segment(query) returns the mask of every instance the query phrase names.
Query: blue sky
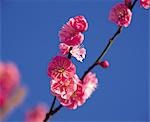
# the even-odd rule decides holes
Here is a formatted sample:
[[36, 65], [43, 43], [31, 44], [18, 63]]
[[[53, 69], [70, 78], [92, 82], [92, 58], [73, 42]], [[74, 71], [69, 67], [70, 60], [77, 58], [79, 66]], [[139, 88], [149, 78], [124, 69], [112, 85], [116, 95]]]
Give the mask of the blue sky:
[[[0, 56], [2, 61], [12, 61], [16, 63], [21, 71], [22, 79], [22, 84], [26, 86], [28, 90], [28, 93], [24, 102], [8, 116], [7, 121], [9, 122], [20, 121], [24, 121], [24, 115], [27, 110], [41, 102], [42, 102], [50, 106], [53, 98], [49, 89], [49, 82], [50, 80], [47, 75], [47, 65], [51, 58], [58, 54], [58, 47], [59, 41], [58, 36], [58, 32], [62, 25], [71, 17], [78, 15], [83, 15], [87, 18], [89, 25], [89, 29], [83, 34], [85, 35], [84, 46], [87, 50], [86, 58], [83, 63], [77, 62], [74, 58], [73, 61], [76, 65], [78, 75], [81, 76], [84, 72], [93, 62], [104, 48], [108, 40], [116, 30], [117, 26], [108, 20], [108, 13], [114, 4], [122, 0], [1, 0], [1, 36], [1, 47]], [[76, 110], [68, 110], [67, 108], [63, 108], [60, 112], [53, 117], [53, 121], [128, 121], [148, 121], [148, 39], [149, 11], [141, 8], [137, 3], [133, 11], [133, 16], [131, 24], [128, 28], [125, 28], [109, 51], [103, 59], [107, 59], [110, 63], [110, 67], [108, 69], [104, 69], [97, 67], [92, 71], [96, 73], [99, 80], [99, 84], [97, 89], [89, 100], [81, 107]]]

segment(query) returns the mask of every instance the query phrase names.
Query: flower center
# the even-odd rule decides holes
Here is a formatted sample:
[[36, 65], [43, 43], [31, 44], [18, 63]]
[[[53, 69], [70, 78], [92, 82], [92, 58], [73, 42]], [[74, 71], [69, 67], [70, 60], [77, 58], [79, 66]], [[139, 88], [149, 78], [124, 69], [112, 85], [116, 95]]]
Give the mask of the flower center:
[[76, 98], [77, 94], [76, 96], [76, 92], [74, 92], [71, 96], [72, 98]]
[[63, 68], [62, 68], [58, 69], [59, 74], [60, 73], [62, 73], [66, 70]]

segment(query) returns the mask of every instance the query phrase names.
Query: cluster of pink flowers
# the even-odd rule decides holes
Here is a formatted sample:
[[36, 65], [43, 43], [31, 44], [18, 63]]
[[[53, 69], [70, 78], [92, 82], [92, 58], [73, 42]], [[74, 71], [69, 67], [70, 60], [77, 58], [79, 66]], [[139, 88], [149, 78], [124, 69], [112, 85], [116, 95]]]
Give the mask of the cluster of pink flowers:
[[17, 67], [14, 63], [9, 62], [9, 63], [0, 62], [0, 119], [2, 119], [6, 117], [8, 113], [18, 106], [23, 100], [26, 93], [26, 89], [20, 84], [20, 73]]
[[47, 112], [47, 107], [45, 105], [41, 104], [38, 105], [31, 109], [26, 112], [25, 121], [28, 122], [42, 122], [44, 120], [46, 112]]
[[67, 58], [62, 56], [57, 56], [52, 59], [48, 66], [48, 74], [51, 79], [52, 79], [50, 83], [51, 85], [51, 90], [52, 94], [56, 96], [62, 105], [67, 107], [71, 109], [76, 109], [78, 105], [79, 106], [82, 105], [90, 96], [95, 89], [97, 85], [98, 81], [95, 75], [96, 74], [91, 73], [87, 74], [83, 81], [81, 81], [78, 77], [76, 73], [76, 68], [74, 64]]
[[52, 94], [57, 97], [57, 98], [63, 106], [65, 106], [68, 108], [72, 109], [76, 109], [77, 107], [82, 105], [91, 95], [97, 86], [98, 81], [95, 74], [91, 73], [91, 72], [87, 74], [83, 81], [80, 80], [76, 73], [76, 67], [67, 56], [69, 54], [74, 57], [78, 60], [82, 62], [83, 58], [85, 58], [86, 51], [85, 48], [82, 48], [81, 45], [83, 41], [84, 37], [82, 33], [88, 28], [88, 24], [84, 16], [77, 16], [75, 17], [70, 19], [62, 28], [59, 33], [60, 41], [61, 42], [59, 46], [61, 55], [59, 56], [54, 57], [50, 63], [49, 61], [48, 70], [48, 76], [52, 79], [50, 83], [50, 86]]
[[[64, 25], [63, 26], [60, 31], [59, 34], [60, 42], [61, 42], [59, 46], [60, 50], [60, 54], [64, 56], [68, 54], [69, 53], [78, 60], [82, 62], [82, 61], [85, 57], [86, 53], [86, 49], [81, 46], [82, 43], [84, 39], [83, 31], [84, 33], [87, 30], [88, 26], [88, 24], [84, 16], [76, 16], [76, 17], [69, 19], [69, 21]], [[72, 48], [71, 50], [69, 49]]]
[[[98, 83], [98, 79], [96, 78], [96, 74], [91, 72], [88, 72], [81, 81], [76, 73], [76, 66], [71, 62], [70, 57], [72, 56], [76, 58], [77, 60], [82, 62], [85, 57], [86, 53], [86, 49], [82, 47], [82, 45], [84, 38], [83, 32], [87, 31], [88, 25], [87, 21], [84, 16], [77, 16], [72, 18], [64, 25], [63, 26], [59, 32], [59, 36], [60, 42], [59, 47], [60, 51], [60, 55], [55, 57], [49, 62], [48, 69], [48, 75], [51, 79], [50, 86], [52, 94], [57, 97], [57, 98], [63, 106], [65, 106], [71, 109], [76, 109], [77, 107], [82, 105], [91, 95], [96, 88]], [[117, 3], [111, 10], [109, 15], [109, 19], [120, 27], [128, 27], [131, 21], [132, 17], [132, 5], [133, 1], [131, 0], [123, 0], [125, 1], [121, 3]], [[140, 4], [145, 8], [149, 8], [150, 0], [140, 0]], [[109, 65], [108, 61], [104, 60], [106, 61], [100, 61], [95, 65], [99, 65], [103, 68], [107, 68]]]

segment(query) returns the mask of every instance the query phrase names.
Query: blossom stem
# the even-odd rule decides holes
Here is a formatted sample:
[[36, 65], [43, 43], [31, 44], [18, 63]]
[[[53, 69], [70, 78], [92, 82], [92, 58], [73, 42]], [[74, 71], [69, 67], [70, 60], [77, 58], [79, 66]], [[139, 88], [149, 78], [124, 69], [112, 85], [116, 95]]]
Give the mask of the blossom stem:
[[61, 104], [53, 110], [51, 114], [52, 115], [53, 115], [59, 111], [63, 106]]
[[[92, 65], [86, 70], [81, 78], [81, 81], [83, 81], [84, 77], [95, 67], [98, 63], [105, 55], [115, 40], [115, 39], [121, 32], [123, 28], [122, 26], [119, 26], [117, 30], [114, 34], [109, 40], [109, 41], [104, 49], [100, 55]], [[133, 9], [135, 5], [138, 0], [134, 0], [134, 1], [130, 9], [132, 12], [132, 8]]]
[[68, 57], [68, 59], [71, 59], [72, 54], [70, 52], [72, 49], [72, 47], [70, 47]]
[[131, 9], [131, 12], [133, 8], [138, 0], [134, 0], [134, 1], [130, 9]]
[[52, 114], [54, 105], [55, 105], [56, 97], [57, 96], [55, 96], [52, 103], [51, 107], [49, 111], [46, 115], [44, 120], [42, 121], [45, 122], [49, 119]]

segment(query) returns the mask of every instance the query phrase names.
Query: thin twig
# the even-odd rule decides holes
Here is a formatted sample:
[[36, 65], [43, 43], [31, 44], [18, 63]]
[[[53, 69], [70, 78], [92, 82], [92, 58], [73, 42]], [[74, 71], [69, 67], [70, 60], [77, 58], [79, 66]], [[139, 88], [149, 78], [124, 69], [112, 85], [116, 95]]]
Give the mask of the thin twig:
[[45, 122], [49, 119], [49, 118], [51, 115], [53, 108], [55, 104], [56, 98], [56, 96], [55, 96], [52, 103], [51, 107], [49, 111], [46, 115], [44, 120], [42, 121]]
[[53, 115], [59, 111], [63, 106], [61, 104], [53, 110], [51, 114], [52, 115]]
[[70, 47], [68, 57], [68, 59], [71, 59], [72, 54], [70, 52], [72, 49], [72, 47]]
[[131, 12], [133, 8], [138, 0], [134, 0], [134, 1], [131, 7]]
[[81, 80], [82, 82], [84, 78], [87, 74], [89, 72], [92, 70], [103, 57], [107, 52], [108, 50], [111, 46], [115, 40], [116, 37], [118, 37], [116, 36], [120, 34], [123, 27], [118, 27], [117, 31], [114, 33], [114, 34], [109, 40], [106, 46], [100, 55], [95, 61], [87, 70], [87, 72], [86, 70], [81, 78]]

